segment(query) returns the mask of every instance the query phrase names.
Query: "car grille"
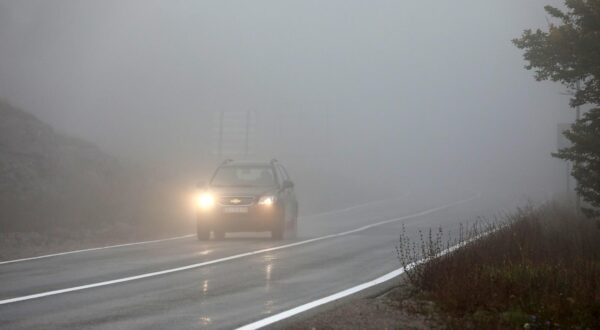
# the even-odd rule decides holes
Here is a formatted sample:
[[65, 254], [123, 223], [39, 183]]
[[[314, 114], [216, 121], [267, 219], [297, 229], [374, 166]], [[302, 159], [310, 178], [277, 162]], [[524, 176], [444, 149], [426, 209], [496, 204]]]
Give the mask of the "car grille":
[[226, 206], [248, 206], [253, 204], [255, 200], [255, 198], [254, 197], [242, 196], [244, 197], [236, 196], [231, 197], [227, 196], [227, 197], [223, 196], [225, 197], [220, 197], [219, 202], [221, 205]]

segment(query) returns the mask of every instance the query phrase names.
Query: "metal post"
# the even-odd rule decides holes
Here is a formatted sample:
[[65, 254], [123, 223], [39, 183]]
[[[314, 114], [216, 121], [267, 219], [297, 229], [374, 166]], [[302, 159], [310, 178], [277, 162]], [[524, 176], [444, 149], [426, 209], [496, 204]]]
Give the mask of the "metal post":
[[[579, 104], [576, 108], [576, 119], [579, 120], [580, 118], [580, 108]], [[580, 81], [577, 81], [576, 84], [576, 88], [577, 92], [580, 92]]]
[[331, 132], [330, 128], [331, 120], [330, 112], [330, 108], [325, 109], [325, 124], [326, 144], [326, 151], [325, 155], [331, 155]]
[[[578, 186], [579, 188], [579, 183], [576, 179], [575, 181], [576, 197], [576, 212], [579, 212], [580, 210], [580, 203], [581, 205], [579, 193], [577, 191]], [[577, 105], [576, 110], [576, 122], [580, 120], [580, 107], [581, 106]], [[578, 94], [580, 91], [580, 81], [577, 81], [576, 84], [576, 88]], [[574, 165], [577, 166], [577, 162], [576, 161]]]
[[570, 162], [568, 161], [565, 162], [566, 166], [566, 195], [568, 199], [571, 194], [570, 187], [570, 175], [571, 177], [570, 168]]
[[223, 124], [224, 116], [224, 112], [225, 111], [221, 110], [219, 116], [219, 131], [218, 148], [218, 152], [219, 162], [222, 158], [223, 148], [223, 128], [224, 130]]
[[249, 133], [251, 116], [251, 112], [252, 111], [248, 110], [246, 116], [246, 121], [245, 140], [245, 156], [247, 157], [249, 153]]

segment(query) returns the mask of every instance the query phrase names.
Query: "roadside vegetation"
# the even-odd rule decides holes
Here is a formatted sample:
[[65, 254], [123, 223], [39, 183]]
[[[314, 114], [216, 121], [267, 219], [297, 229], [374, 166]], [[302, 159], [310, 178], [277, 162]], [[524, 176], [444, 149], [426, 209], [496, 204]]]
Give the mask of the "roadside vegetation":
[[[539, 81], [547, 80], [561, 83], [569, 89], [571, 95], [570, 106], [576, 109], [576, 121], [563, 135], [572, 143], [569, 147], [560, 149], [552, 155], [563, 160], [572, 162], [571, 175], [577, 180], [576, 193], [586, 202], [581, 211], [590, 216], [600, 216], [600, 187], [598, 179], [600, 172], [600, 100], [600, 0], [564, 0], [564, 10], [551, 6], [544, 6], [549, 19], [547, 29], [525, 30], [520, 38], [514, 39], [513, 43], [524, 52], [525, 68], [534, 71], [535, 79]], [[590, 108], [581, 113], [583, 106]]]
[[[422, 233], [420, 242], [410, 241], [405, 234], [401, 235], [397, 249], [400, 262], [406, 269], [409, 282], [423, 299], [432, 300], [446, 318], [446, 322], [450, 328], [521, 328], [538, 329], [557, 328], [596, 329], [600, 327], [600, 228], [592, 221], [575, 213], [573, 209], [555, 204], [549, 204], [540, 207], [523, 209], [501, 221], [489, 223], [480, 221], [459, 232], [454, 240], [449, 238], [442, 231]], [[411, 269], [410, 264], [423, 257], [431, 259]], [[462, 244], [461, 248], [442, 254], [452, 244]]]

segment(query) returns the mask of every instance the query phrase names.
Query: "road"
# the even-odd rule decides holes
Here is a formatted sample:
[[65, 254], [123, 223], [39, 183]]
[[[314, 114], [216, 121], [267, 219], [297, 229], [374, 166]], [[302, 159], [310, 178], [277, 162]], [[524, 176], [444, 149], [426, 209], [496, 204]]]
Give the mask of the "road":
[[459, 222], [490, 214], [489, 202], [463, 194], [440, 202], [425, 202], [417, 196], [405, 196], [397, 199], [364, 204], [326, 213], [299, 217], [299, 238], [277, 242], [259, 236], [237, 235], [221, 241], [198, 242], [194, 237], [90, 251], [11, 263], [0, 264], [0, 329], [192, 329], [205, 328], [224, 329], [235, 328], [337, 292], [378, 277], [399, 267], [394, 248], [403, 223], [409, 234], [416, 238], [417, 230], [440, 226], [447, 228], [454, 227]]

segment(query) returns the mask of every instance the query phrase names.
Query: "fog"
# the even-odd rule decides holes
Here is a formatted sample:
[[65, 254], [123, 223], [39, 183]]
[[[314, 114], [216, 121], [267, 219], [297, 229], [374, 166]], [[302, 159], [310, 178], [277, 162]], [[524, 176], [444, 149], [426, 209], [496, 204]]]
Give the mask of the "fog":
[[[280, 159], [289, 169], [304, 197], [352, 194], [346, 187], [360, 188], [363, 200], [410, 191], [496, 193], [522, 200], [544, 200], [564, 191], [566, 165], [549, 156], [556, 148], [556, 123], [573, 121], [562, 86], [537, 82], [525, 68], [521, 52], [510, 42], [526, 29], [547, 26], [543, 5], [560, 5], [558, 0], [446, 1], [53, 1], [0, 1], [0, 96], [48, 122], [58, 130], [90, 141], [124, 161], [155, 169], [186, 189], [205, 178], [222, 158]], [[219, 115], [243, 117], [251, 111], [248, 156], [236, 141], [230, 149], [218, 146]], [[329, 174], [345, 184], [343, 188], [312, 189], [316, 181]], [[236, 128], [227, 128], [223, 142], [237, 139]]]

